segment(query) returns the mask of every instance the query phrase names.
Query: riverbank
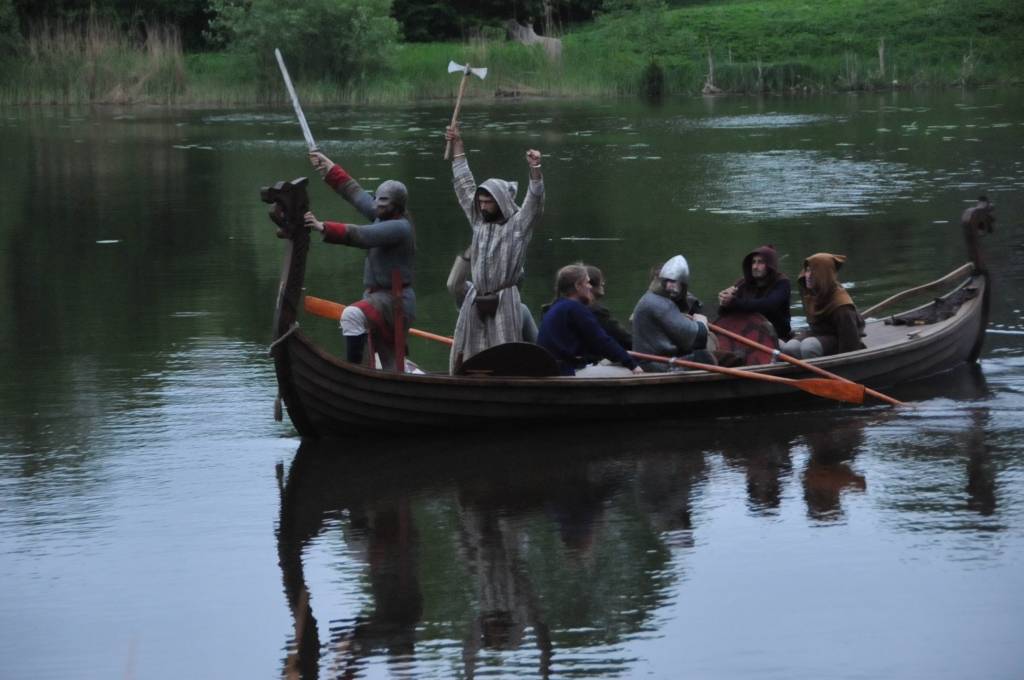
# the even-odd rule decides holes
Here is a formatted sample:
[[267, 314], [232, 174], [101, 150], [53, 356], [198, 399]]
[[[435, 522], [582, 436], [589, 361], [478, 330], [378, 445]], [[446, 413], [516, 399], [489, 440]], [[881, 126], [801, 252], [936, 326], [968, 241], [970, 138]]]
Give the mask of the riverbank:
[[[1016, 85], [1022, 82], [1018, 64], [1024, 62], [1024, 6], [1012, 0], [978, 0], [969, 6], [956, 0], [908, 0], [898, 3], [876, 0], [807, 4], [798, 0], [758, 0], [608, 14], [563, 36], [560, 57], [552, 60], [542, 48], [501, 41], [396, 44], [378, 72], [344, 87], [327, 80], [297, 83], [303, 100], [311, 104], [350, 103], [399, 103], [453, 97], [459, 80], [444, 69], [449, 60], [485, 65], [491, 70], [486, 82], [474, 82], [467, 97], [533, 95], [557, 97], [766, 93]], [[84, 31], [31, 35], [21, 55], [6, 65], [0, 87], [0, 104], [106, 103], [148, 103], [187, 106], [225, 106], [273, 103], [284, 99], [277, 72], [257, 72], [246, 56], [229, 52], [184, 53], [173, 30], [151, 30], [142, 45], [103, 27], [93, 26]]]

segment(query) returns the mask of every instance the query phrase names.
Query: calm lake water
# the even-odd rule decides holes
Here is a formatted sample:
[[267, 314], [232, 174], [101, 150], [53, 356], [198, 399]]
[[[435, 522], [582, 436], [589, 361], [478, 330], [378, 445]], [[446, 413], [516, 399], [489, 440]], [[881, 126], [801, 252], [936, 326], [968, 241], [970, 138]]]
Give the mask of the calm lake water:
[[[685, 99], [655, 107], [629, 102], [511, 102], [466, 105], [464, 128], [474, 173], [526, 181], [525, 148], [541, 148], [548, 193], [546, 217], [530, 248], [524, 297], [535, 311], [547, 300], [556, 268], [580, 259], [605, 269], [612, 312], [624, 320], [646, 285], [648, 267], [680, 251], [690, 260], [694, 291], [708, 303], [739, 274], [739, 260], [757, 244], [774, 243], [791, 277], [809, 253], [825, 250], [849, 255], [844, 278], [861, 307], [948, 272], [964, 261], [958, 216], [982, 192], [997, 203], [997, 232], [985, 242], [996, 295], [981, 365], [889, 391], [917, 408], [815, 406], [811, 411], [749, 416], [737, 412], [701, 422], [624, 422], [575, 428], [301, 443], [290, 425], [272, 420], [275, 381], [267, 350], [282, 249], [257, 194], [260, 185], [311, 174], [298, 128], [288, 111], [172, 111], [164, 109], [0, 109], [5, 195], [0, 213], [0, 581], [0, 651], [4, 678], [277, 678], [294, 669], [305, 677], [1024, 678], [1024, 285], [1024, 96], [985, 91], [757, 99]], [[391, 176], [407, 181], [418, 232], [419, 327], [450, 335], [456, 313], [443, 285], [452, 259], [470, 238], [441, 158], [448, 105], [415, 108], [310, 110], [310, 126], [327, 153], [370, 187]], [[309, 293], [349, 302], [360, 294], [361, 252], [313, 243], [307, 285]], [[313, 208], [322, 218], [356, 221], [349, 207], [317, 181], [310, 190]], [[445, 367], [447, 350], [414, 340], [412, 355], [429, 369]], [[336, 352], [342, 349], [331, 322], [309, 318], [302, 326]]]

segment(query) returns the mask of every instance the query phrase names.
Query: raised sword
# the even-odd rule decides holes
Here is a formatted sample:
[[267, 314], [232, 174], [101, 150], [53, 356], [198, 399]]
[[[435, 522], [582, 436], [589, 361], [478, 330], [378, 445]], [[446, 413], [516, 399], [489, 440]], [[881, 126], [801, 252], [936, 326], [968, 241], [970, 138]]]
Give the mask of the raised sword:
[[295, 112], [308, 148], [310, 152], [317, 151], [318, 149], [311, 132], [303, 112], [282, 55], [279, 49], [275, 48], [274, 52]]

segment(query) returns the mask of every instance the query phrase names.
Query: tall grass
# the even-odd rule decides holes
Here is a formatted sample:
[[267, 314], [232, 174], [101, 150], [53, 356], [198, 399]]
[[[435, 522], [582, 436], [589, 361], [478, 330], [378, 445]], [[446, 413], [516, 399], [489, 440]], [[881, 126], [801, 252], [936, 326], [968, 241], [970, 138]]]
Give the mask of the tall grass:
[[34, 28], [26, 41], [26, 53], [6, 66], [6, 76], [0, 86], [0, 103], [128, 103], [143, 102], [170, 103], [183, 94], [186, 86], [186, 72], [179, 34], [173, 27], [151, 26], [141, 36], [130, 36], [109, 23], [91, 19], [79, 27], [61, 23], [44, 23]]

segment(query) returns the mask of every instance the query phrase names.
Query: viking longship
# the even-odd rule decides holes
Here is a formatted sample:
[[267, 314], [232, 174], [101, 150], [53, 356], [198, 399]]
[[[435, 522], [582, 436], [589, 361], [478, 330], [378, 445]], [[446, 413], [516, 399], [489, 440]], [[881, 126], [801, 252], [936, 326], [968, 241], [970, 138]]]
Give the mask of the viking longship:
[[[940, 279], [902, 292], [865, 311], [864, 349], [810, 360], [803, 366], [770, 361], [724, 372], [701, 370], [596, 378], [535, 375], [513, 369], [480, 369], [457, 375], [386, 371], [345, 361], [315, 344], [299, 327], [299, 315], [307, 307], [303, 291], [309, 235], [301, 217], [308, 208], [305, 177], [263, 188], [262, 194], [286, 247], [275, 311], [271, 349], [279, 390], [278, 395], [299, 435], [308, 439], [343, 436], [362, 431], [402, 431], [474, 429], [535, 424], [644, 419], [742, 412], [742, 408], [803, 408], [814, 397], [801, 388], [805, 382], [824, 383], [810, 369], [831, 373], [833, 382], [866, 386], [866, 404], [883, 389], [931, 376], [977, 360], [984, 340], [991, 293], [990, 281], [977, 244], [978, 234], [991, 230], [995, 215], [985, 199], [965, 212], [962, 220], [970, 261]], [[939, 290], [945, 292], [925, 303], [883, 316], [880, 312], [914, 296]]]

